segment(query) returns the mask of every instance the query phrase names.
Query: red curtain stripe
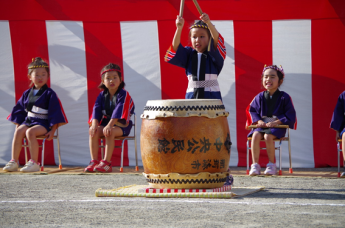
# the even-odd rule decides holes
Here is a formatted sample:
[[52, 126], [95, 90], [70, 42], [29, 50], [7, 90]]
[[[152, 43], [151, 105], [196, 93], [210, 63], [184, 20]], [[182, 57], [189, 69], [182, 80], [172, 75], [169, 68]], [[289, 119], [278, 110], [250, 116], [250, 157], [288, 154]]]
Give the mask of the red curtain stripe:
[[[44, 21], [9, 21], [11, 37], [14, 68], [15, 90], [15, 103], [20, 98], [25, 90], [29, 89], [30, 82], [27, 76], [28, 75], [28, 71], [27, 67], [30, 62], [32, 62], [32, 58], [39, 56], [49, 63], [48, 46], [47, 41], [46, 26]], [[47, 141], [46, 146], [45, 160], [45, 164], [50, 165], [55, 165], [53, 141]], [[19, 158], [20, 164], [25, 164], [24, 148], [21, 153]], [[41, 162], [41, 150], [39, 150], [39, 162]], [[48, 80], [48, 86], [50, 86], [50, 80]], [[57, 75], [50, 75], [51, 78]], [[30, 157], [30, 153], [28, 153], [29, 159]]]
[[[257, 94], [263, 90], [261, 83], [261, 74], [264, 64], [268, 65], [272, 63], [272, 21], [267, 21], [260, 22], [254, 21], [250, 22], [242, 21], [234, 21], [234, 32], [235, 36], [234, 40], [235, 56], [235, 67], [236, 89], [236, 105], [237, 127], [237, 146], [239, 159], [238, 166], [246, 166], [246, 138], [249, 131], [245, 130], [246, 118], [245, 110], [248, 105]], [[264, 167], [268, 162], [268, 158], [266, 152], [260, 154], [259, 163]]]
[[335, 135], [335, 131], [329, 128], [332, 116], [338, 97], [345, 89], [345, 80], [343, 67], [345, 58], [344, 59], [345, 45], [345, 37], [344, 20], [337, 19], [335, 20], [312, 20], [312, 90], [313, 98], [312, 102], [313, 110], [313, 127], [314, 155], [315, 167], [337, 166], [337, 153]]
[[[101, 90], [97, 88], [101, 81], [100, 73], [102, 68], [110, 62], [117, 64], [123, 69], [121, 38], [121, 32], [120, 23], [117, 22], [113, 23], [86, 23], [83, 24], [84, 30], [87, 72], [87, 87], [89, 116], [92, 115], [93, 106], [97, 97]], [[121, 150], [120, 148], [115, 148], [111, 161], [113, 166], [120, 166]], [[125, 143], [124, 166], [128, 166], [129, 163], [127, 145], [127, 140]], [[120, 146], [120, 141], [116, 141], [116, 146]], [[124, 81], [126, 81], [126, 75], [122, 74]], [[101, 153], [99, 149], [99, 160], [101, 157]], [[90, 155], [88, 152], [86, 156]]]

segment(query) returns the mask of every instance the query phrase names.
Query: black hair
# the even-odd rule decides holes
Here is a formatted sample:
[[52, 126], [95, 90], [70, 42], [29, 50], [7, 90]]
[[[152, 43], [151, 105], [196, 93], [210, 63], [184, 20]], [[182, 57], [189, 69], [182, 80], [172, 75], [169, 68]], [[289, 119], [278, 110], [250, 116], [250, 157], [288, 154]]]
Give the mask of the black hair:
[[[32, 76], [31, 75], [34, 69], [39, 68], [43, 68], [47, 71], [48, 75], [49, 78], [50, 72], [50, 71], [48, 63], [45, 61], [40, 57], [37, 57], [33, 58], [31, 63], [28, 66], [28, 75]], [[31, 80], [30, 87], [34, 84], [33, 83]]]
[[[110, 63], [108, 64], [102, 68], [101, 73], [102, 75], [101, 76], [102, 81], [103, 81], [105, 73], [102, 74], [102, 72], [106, 71], [107, 70], [115, 70], [118, 74], [121, 80], [121, 82], [116, 93], [125, 87], [125, 84], [123, 78], [122, 79], [121, 69], [119, 65], [112, 63]], [[107, 90], [107, 87], [101, 82], [98, 87], [99, 89], [103, 90]]]
[[194, 28], [203, 28], [207, 30], [207, 33], [210, 40], [211, 38], [211, 34], [207, 24], [200, 20], [196, 22], [189, 28], [191, 28], [189, 32], [189, 38], [191, 35], [191, 30]]
[[34, 57], [32, 61], [28, 66], [28, 75], [32, 75], [31, 74], [35, 68], [39, 68], [39, 66], [41, 66], [46, 69], [46, 70], [48, 74], [50, 73], [49, 68], [48, 62], [47, 64], [41, 57], [35, 57], [35, 59]]
[[[265, 67], [269, 67], [265, 70], [270, 69], [276, 70], [279, 81], [278, 82], [278, 88], [280, 87], [284, 80], [283, 81], [284, 77], [284, 74], [280, 71], [276, 69], [278, 69], [277, 65], [269, 65], [271, 66], [267, 66]], [[261, 78], [261, 82], [263, 82], [263, 80], [264, 72], [262, 72]]]

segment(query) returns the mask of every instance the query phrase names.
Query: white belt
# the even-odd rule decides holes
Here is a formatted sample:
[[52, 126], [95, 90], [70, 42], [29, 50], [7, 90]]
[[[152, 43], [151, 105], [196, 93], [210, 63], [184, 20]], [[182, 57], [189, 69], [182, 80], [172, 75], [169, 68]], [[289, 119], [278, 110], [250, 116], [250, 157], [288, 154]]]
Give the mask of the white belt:
[[38, 114], [30, 112], [28, 112], [28, 117], [30, 117], [42, 119], [48, 119], [48, 115], [44, 114]]
[[190, 80], [188, 84], [188, 88], [200, 88], [213, 87], [217, 86], [218, 87], [219, 85], [217, 80], [213, 80], [199, 81], [192, 81]]
[[279, 119], [275, 116], [269, 117], [263, 116], [262, 119], [265, 123], [273, 122], [274, 121]]
[[48, 114], [48, 110], [46, 109], [41, 108], [34, 105], [31, 110], [33, 112], [37, 114]]

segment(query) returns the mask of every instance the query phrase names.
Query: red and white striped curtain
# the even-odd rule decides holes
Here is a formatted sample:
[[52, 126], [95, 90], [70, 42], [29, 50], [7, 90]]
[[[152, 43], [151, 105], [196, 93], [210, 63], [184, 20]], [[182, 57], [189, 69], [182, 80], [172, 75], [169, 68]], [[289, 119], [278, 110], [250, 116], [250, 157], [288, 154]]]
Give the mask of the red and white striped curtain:
[[[6, 119], [15, 103], [29, 86], [27, 75], [27, 66], [33, 57], [40, 56], [49, 62], [51, 71], [49, 86], [58, 94], [68, 119], [69, 123], [59, 129], [63, 165], [87, 165], [90, 159], [88, 143], [88, 120], [98, 93], [97, 87], [100, 82], [100, 69], [110, 62], [118, 63], [123, 69], [126, 86], [135, 103], [138, 123], [137, 130], [139, 137], [141, 123], [140, 116], [147, 101], [161, 99], [179, 99], [184, 98], [187, 82], [184, 70], [164, 62], [164, 53], [171, 43], [175, 30], [175, 20], [179, 10], [180, 0], [103, 1], [26, 0], [22, 1], [1, 1], [0, 28], [0, 139], [0, 165], [5, 164], [11, 157], [11, 144], [15, 126]], [[230, 166], [245, 166], [246, 147], [245, 108], [257, 93], [262, 91], [260, 77], [264, 64], [273, 64], [282, 65], [286, 74], [281, 90], [286, 91], [292, 98], [297, 114], [298, 126], [296, 131], [291, 131], [293, 167], [320, 167], [337, 165], [335, 132], [328, 127], [339, 94], [345, 90], [344, 66], [345, 62], [345, 1], [339, 0], [283, 0], [279, 1], [269, 0], [226, 1], [222, 0], [199, 0], [200, 7], [208, 14], [218, 30], [224, 37], [227, 50], [227, 54], [223, 70], [219, 76], [219, 82], [225, 106], [230, 113], [228, 120], [233, 144], [230, 161]], [[188, 36], [188, 25], [198, 19], [198, 13], [192, 1], [186, 0], [184, 14], [186, 22], [182, 40], [182, 45], [189, 45]], [[129, 142], [124, 165], [135, 165], [134, 145]], [[54, 152], [57, 146], [49, 142], [47, 150], [45, 164], [55, 164]], [[288, 167], [288, 153], [283, 154], [283, 166]], [[113, 160], [115, 165], [119, 165], [119, 150]], [[260, 164], [268, 161], [267, 156], [261, 155]], [[287, 153], [287, 145], [282, 149]], [[140, 159], [140, 145], [138, 149]]]

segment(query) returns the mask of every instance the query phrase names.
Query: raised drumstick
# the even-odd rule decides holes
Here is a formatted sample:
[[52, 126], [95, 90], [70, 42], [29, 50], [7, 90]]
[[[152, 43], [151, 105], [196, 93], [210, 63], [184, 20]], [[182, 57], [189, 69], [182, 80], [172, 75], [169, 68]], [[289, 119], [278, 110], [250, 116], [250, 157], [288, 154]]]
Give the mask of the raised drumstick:
[[[179, 16], [182, 17], [183, 17], [184, 4], [185, 0], [181, 0], [180, 5], [180, 9]], [[178, 25], [181, 25], [181, 23], [178, 23]]]
[[[197, 1], [198, 0], [193, 0], [194, 3], [200, 15], [204, 14], [203, 13]], [[210, 38], [207, 50], [210, 51], [211, 40]]]
[[183, 17], [184, 5], [185, 0], [181, 0], [180, 4], [180, 8], [179, 15], [181, 17]]
[[200, 15], [204, 14], [203, 13], [197, 1], [195, 0], [193, 0], [194, 3]]

